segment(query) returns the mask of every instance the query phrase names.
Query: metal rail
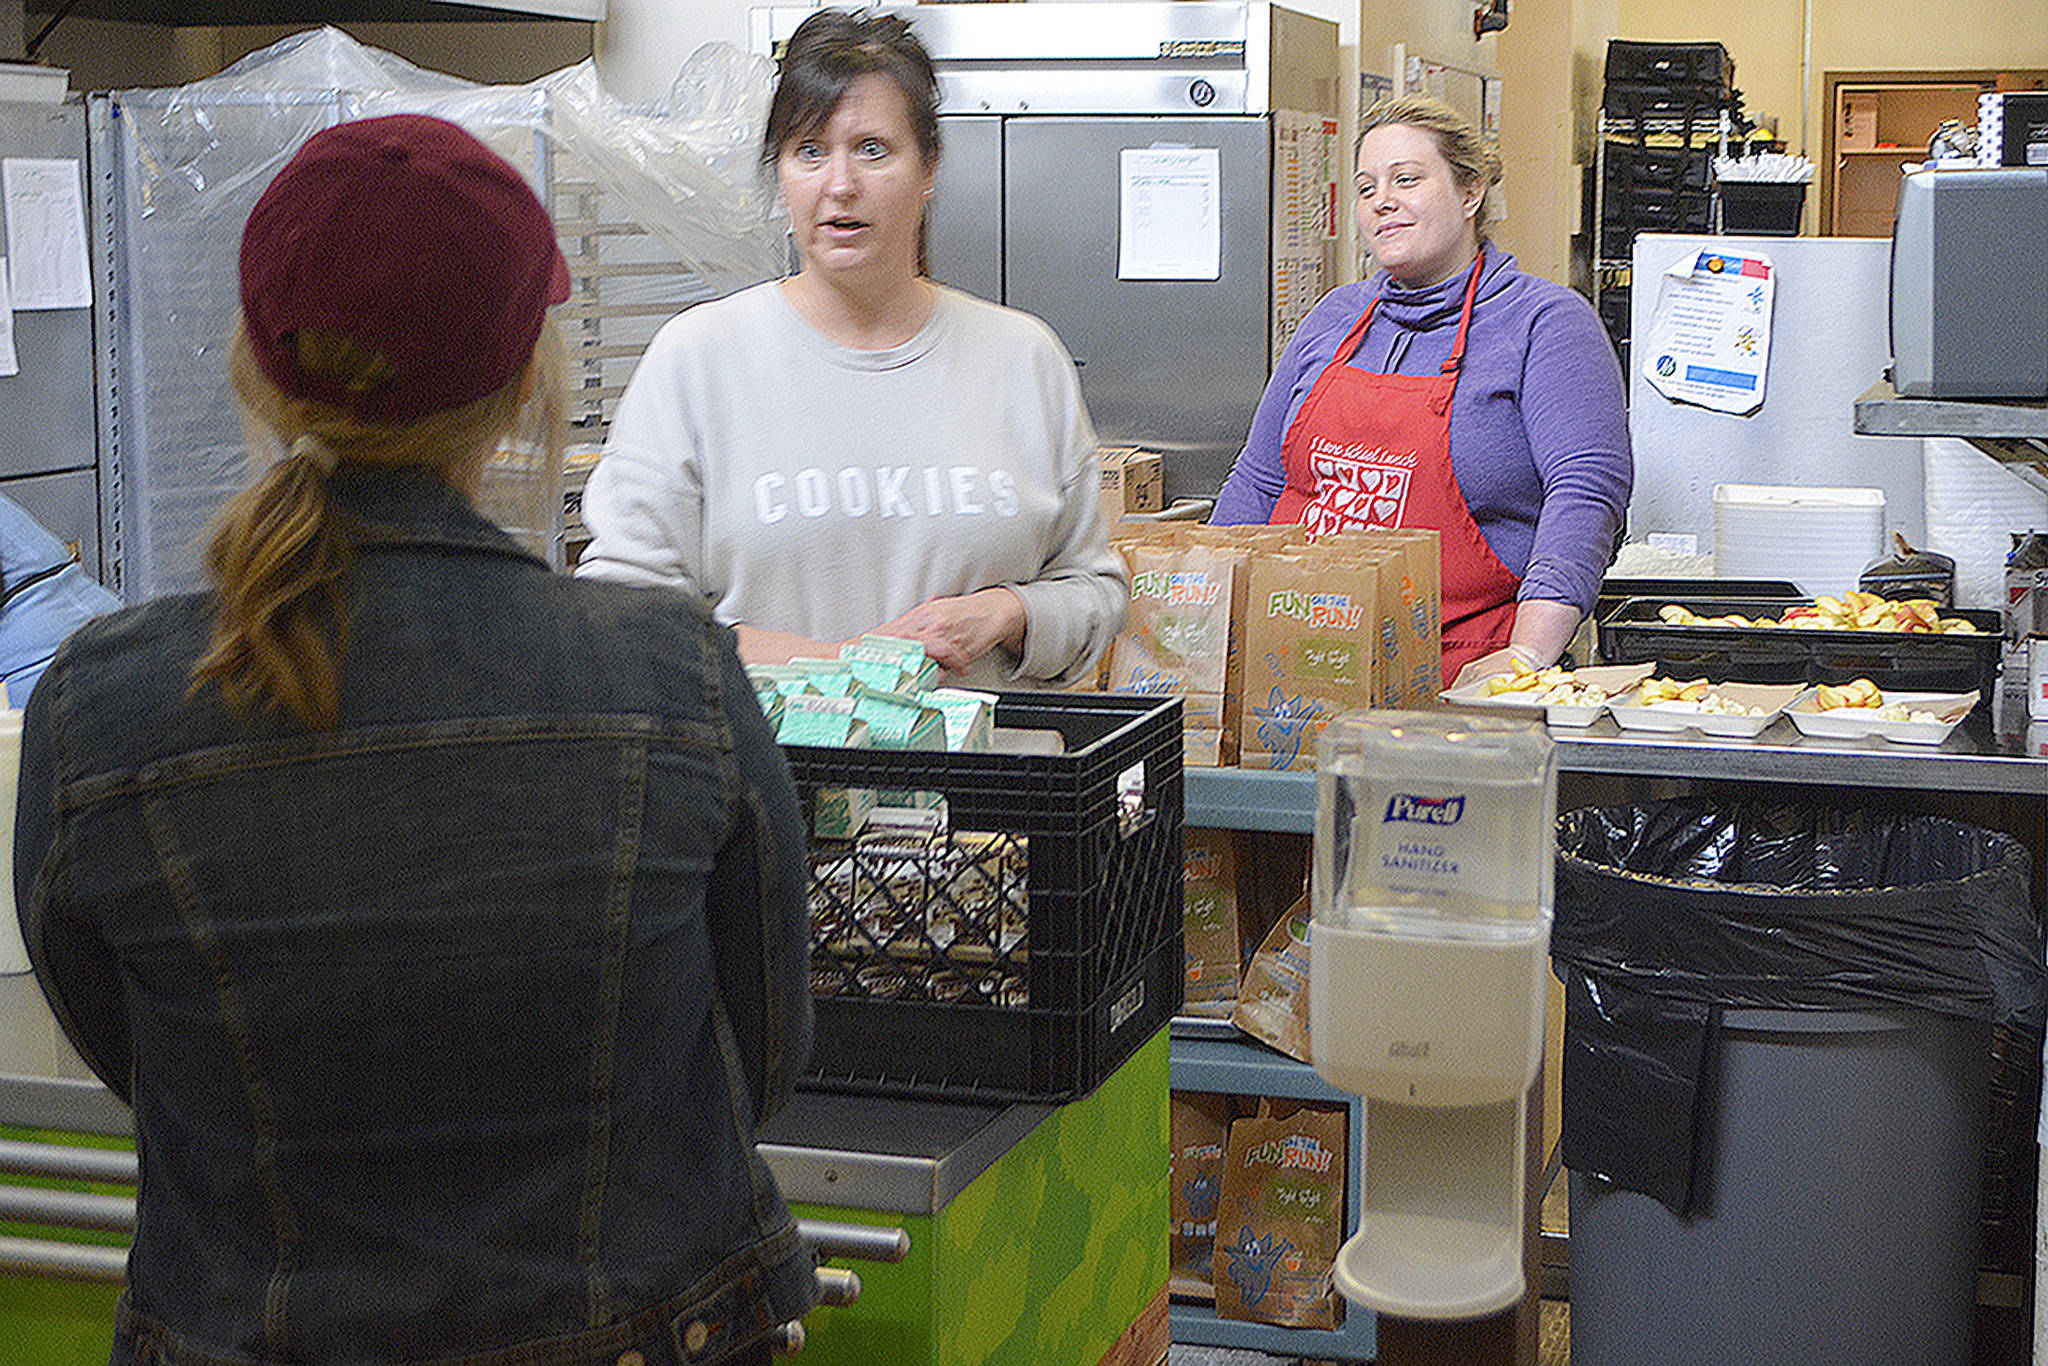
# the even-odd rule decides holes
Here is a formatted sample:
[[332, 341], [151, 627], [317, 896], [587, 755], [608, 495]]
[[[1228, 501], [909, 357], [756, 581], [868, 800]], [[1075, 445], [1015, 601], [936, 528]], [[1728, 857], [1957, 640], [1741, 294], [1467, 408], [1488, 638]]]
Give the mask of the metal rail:
[[796, 1221], [799, 1236], [814, 1249], [820, 1258], [845, 1258], [895, 1263], [905, 1260], [910, 1248], [910, 1236], [906, 1229], [800, 1219]]
[[127, 1248], [8, 1236], [0, 1236], [0, 1273], [23, 1276], [112, 1285], [126, 1284]]
[[52, 1179], [87, 1181], [134, 1186], [138, 1180], [138, 1159], [132, 1150], [92, 1148], [16, 1140], [0, 1139], [0, 1174]]
[[132, 1196], [114, 1196], [45, 1188], [0, 1184], [0, 1222], [31, 1223], [56, 1227], [132, 1234], [136, 1220], [136, 1202]]
[[[58, 1228], [132, 1234], [137, 1220], [134, 1196], [0, 1184], [0, 1220]], [[0, 1236], [0, 1274], [118, 1286], [126, 1284], [127, 1248], [40, 1238]], [[138, 1160], [132, 1151], [0, 1139], [0, 1175], [133, 1186], [139, 1178]], [[907, 1258], [911, 1242], [906, 1229], [816, 1220], [798, 1220], [798, 1233], [820, 1259], [856, 1259], [895, 1263]], [[856, 1303], [863, 1289], [857, 1272], [823, 1265], [815, 1270], [822, 1304], [841, 1307]], [[780, 1326], [770, 1342], [776, 1356], [791, 1356], [803, 1349], [806, 1333], [800, 1320]]]

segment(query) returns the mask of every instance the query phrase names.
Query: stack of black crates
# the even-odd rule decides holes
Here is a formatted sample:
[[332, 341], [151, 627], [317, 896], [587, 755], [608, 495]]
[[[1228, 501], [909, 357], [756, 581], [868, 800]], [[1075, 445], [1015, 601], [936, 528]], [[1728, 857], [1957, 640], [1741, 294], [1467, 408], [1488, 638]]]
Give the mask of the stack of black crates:
[[1703, 233], [1713, 230], [1713, 159], [1724, 150], [1740, 116], [1740, 96], [1733, 86], [1733, 62], [1719, 42], [1680, 44], [1611, 40], [1606, 50], [1601, 122], [1595, 257], [1596, 299], [1602, 318], [1625, 360], [1629, 330], [1630, 289], [1626, 283], [1634, 240], [1639, 232]]

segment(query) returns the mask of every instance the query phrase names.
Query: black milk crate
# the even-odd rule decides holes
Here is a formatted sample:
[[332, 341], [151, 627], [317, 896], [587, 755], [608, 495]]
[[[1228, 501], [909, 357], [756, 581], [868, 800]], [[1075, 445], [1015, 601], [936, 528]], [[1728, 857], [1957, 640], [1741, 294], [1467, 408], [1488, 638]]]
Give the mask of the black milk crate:
[[1599, 209], [1599, 253], [1611, 260], [1628, 260], [1633, 253], [1637, 233], [1648, 231], [1676, 231], [1682, 233], [1714, 230], [1714, 198], [1709, 190], [1638, 190], [1626, 200], [1611, 196]]
[[1611, 336], [1624, 337], [1629, 334], [1631, 323], [1631, 286], [1614, 286], [1601, 292], [1597, 310]]
[[1609, 200], [1645, 189], [1665, 189], [1706, 191], [1711, 183], [1713, 151], [1705, 148], [1641, 146], [1625, 143], [1610, 143], [1604, 150], [1606, 196]]
[[1598, 626], [1598, 645], [1603, 662], [1614, 664], [1654, 662], [1662, 676], [1762, 683], [1841, 684], [1866, 676], [1884, 690], [1979, 693], [1978, 710], [1989, 710], [1995, 697], [2004, 623], [1999, 612], [1976, 609], [1947, 609], [1941, 615], [1967, 619], [1979, 629], [1973, 633], [1933, 633], [1665, 623], [1658, 614], [1663, 604], [1678, 601], [1700, 616], [1778, 617], [1787, 607], [1814, 599], [1680, 597], [1646, 597], [1624, 601]]
[[1710, 228], [1713, 202], [1711, 192], [1704, 188], [1638, 187], [1626, 196], [1617, 195], [1606, 197], [1602, 209], [1603, 225], [1609, 228], [1624, 227], [1639, 231], [1682, 232], [1704, 231]]
[[1603, 70], [1604, 82], [1702, 88], [1714, 91], [1730, 91], [1733, 83], [1733, 64], [1724, 45], [1717, 42], [1695, 43], [1672, 43], [1611, 39], [1607, 45]]
[[[1000, 694], [994, 721], [999, 730], [1051, 730], [1060, 736], [1064, 753], [901, 751], [794, 746], [784, 748], [809, 819], [821, 789], [858, 788], [935, 794], [944, 797], [952, 838], [917, 884], [915, 912], [873, 893], [905, 866], [902, 853], [820, 840], [812, 852], [814, 1046], [805, 1087], [867, 1094], [1058, 1102], [1087, 1095], [1178, 1011], [1184, 979], [1182, 718], [1179, 698], [1050, 692]], [[1011, 920], [993, 932], [975, 927], [995, 906], [1012, 908]], [[1120, 795], [1120, 787], [1142, 776], [1142, 799]]]
[[1630, 260], [1636, 234], [1644, 232], [1677, 233], [1702, 233], [1712, 231], [1712, 198], [1709, 190], [1641, 189], [1626, 197], [1610, 196], [1602, 206], [1601, 255], [1607, 259]]
[[1732, 114], [1726, 101], [1705, 94], [1656, 88], [1609, 87], [1602, 98], [1603, 136], [1606, 140], [1675, 148], [1718, 148], [1723, 112]]

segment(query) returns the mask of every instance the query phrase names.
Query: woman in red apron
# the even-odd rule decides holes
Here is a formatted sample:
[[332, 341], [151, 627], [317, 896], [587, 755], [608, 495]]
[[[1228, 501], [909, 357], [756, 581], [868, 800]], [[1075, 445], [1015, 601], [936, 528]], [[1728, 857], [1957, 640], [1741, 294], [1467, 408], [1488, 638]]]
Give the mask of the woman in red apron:
[[1303, 523], [1312, 537], [1351, 526], [1424, 527], [1440, 531], [1443, 673], [1447, 685], [1466, 662], [1510, 644], [1520, 580], [1493, 553], [1467, 506], [1453, 472], [1450, 453], [1450, 410], [1463, 357], [1481, 262], [1473, 260], [1456, 341], [1440, 375], [1423, 377], [1367, 373], [1348, 364], [1374, 314], [1370, 306], [1315, 384], [1282, 444], [1287, 483], [1269, 519], [1273, 524]]
[[[1297, 367], [1323, 354], [1328, 362], [1274, 378], [1282, 404], [1308, 387], [1283, 428], [1267, 403], [1219, 501], [1215, 522], [1302, 523], [1315, 536], [1352, 526], [1429, 527], [1440, 532], [1444, 683], [1450, 684], [1465, 663], [1510, 645], [1533, 665], [1559, 658], [1596, 591], [1628, 498], [1631, 471], [1618, 367], [1593, 310], [1569, 290], [1522, 274], [1481, 240], [1487, 190], [1498, 169], [1460, 151], [1459, 137], [1478, 143], [1453, 110], [1409, 99], [1368, 114], [1357, 157], [1360, 232], [1385, 275], [1374, 285], [1339, 287], [1301, 327], [1320, 349], [1291, 347]], [[1378, 373], [1353, 362], [1384, 302], [1412, 310], [1416, 298], [1435, 298], [1434, 346], [1457, 318], [1448, 354], [1432, 372], [1419, 344], [1411, 373]], [[1453, 413], [1468, 414], [1458, 432], [1474, 445], [1453, 468]], [[1494, 319], [1484, 352], [1472, 335], [1475, 306]], [[1396, 332], [1384, 368], [1392, 372], [1412, 338]], [[1477, 492], [1460, 483], [1460, 468], [1495, 480]], [[1361, 290], [1370, 294], [1361, 316], [1345, 328], [1346, 313]], [[1495, 550], [1510, 545], [1531, 584]], [[1387, 353], [1386, 329], [1371, 355]]]

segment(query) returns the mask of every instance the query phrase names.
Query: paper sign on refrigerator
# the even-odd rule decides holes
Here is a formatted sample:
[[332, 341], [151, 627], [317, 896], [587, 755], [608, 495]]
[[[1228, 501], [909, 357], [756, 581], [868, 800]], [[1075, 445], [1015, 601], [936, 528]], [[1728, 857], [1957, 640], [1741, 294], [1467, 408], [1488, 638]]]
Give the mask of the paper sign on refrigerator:
[[1703, 250], [1677, 261], [1663, 275], [1648, 334], [1638, 341], [1643, 377], [1667, 398], [1737, 415], [1752, 413], [1762, 406], [1770, 343], [1774, 272], [1768, 258]]
[[1122, 148], [1120, 166], [1118, 279], [1128, 280], [1215, 280], [1220, 278], [1221, 176], [1218, 148]]

